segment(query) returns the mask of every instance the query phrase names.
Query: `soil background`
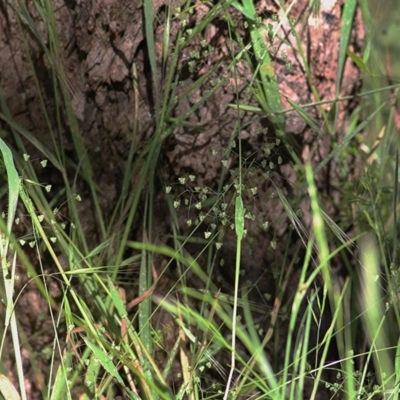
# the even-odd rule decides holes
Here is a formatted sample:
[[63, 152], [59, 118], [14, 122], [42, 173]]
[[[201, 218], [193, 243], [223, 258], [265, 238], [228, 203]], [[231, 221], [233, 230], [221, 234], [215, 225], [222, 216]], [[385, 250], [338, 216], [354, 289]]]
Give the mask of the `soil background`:
[[[117, 202], [134, 127], [137, 128], [137, 154], [144, 150], [154, 132], [155, 92], [162, 88], [166, 65], [161, 58], [162, 41], [168, 9], [175, 10], [178, 1], [154, 0], [155, 23], [154, 30], [160, 81], [158, 87], [153, 86], [146, 44], [143, 7], [140, 1], [124, 0], [52, 0], [61, 54], [59, 61], [65, 66], [66, 78], [73, 100], [73, 109], [98, 184], [102, 192], [101, 205], [105, 215], [111, 211]], [[179, 177], [194, 175], [198, 186], [216, 190], [222, 173], [221, 157], [230, 145], [237, 118], [237, 110], [229, 106], [239, 98], [257, 107], [256, 100], [246, 91], [251, 74], [250, 66], [239, 63], [234, 93], [228, 83], [209, 94], [213, 80], [232, 79], [226, 72], [232, 47], [227, 23], [221, 16], [204, 28], [181, 54], [178, 63], [177, 77], [181, 83], [172, 116], [178, 119], [188, 113], [185, 124], [175, 127], [171, 121], [165, 122], [170, 132], [163, 142], [156, 172], [158, 183], [158, 206], [154, 215], [156, 230], [152, 235], [162, 241], [171, 230], [164, 199], [165, 185], [178, 183]], [[305, 198], [295, 185], [296, 176], [288, 153], [273, 131], [268, 115], [243, 112], [241, 134], [244, 156], [248, 162], [272, 164], [270, 181], [255, 172], [246, 184], [258, 187], [257, 199], [247, 198], [249, 211], [257, 215], [257, 220], [249, 223], [242, 264], [248, 282], [258, 288], [252, 292], [252, 300], [271, 306], [264, 297], [268, 292], [273, 300], [278, 291], [274, 279], [282, 265], [283, 254], [297, 254], [302, 239], [290, 227], [291, 223], [276, 191], [278, 187], [288, 199]], [[65, 108], [56, 108], [52, 68], [43, 47], [49, 44], [46, 28], [32, 1], [24, 2], [44, 43], [39, 42], [26, 21], [18, 21], [11, 2], [0, 2], [0, 82], [3, 114], [9, 113], [16, 123], [34, 134], [37, 139], [51, 148], [53, 144], [33, 72], [35, 71], [48, 117], [58, 144], [64, 147], [68, 156], [77, 161]], [[290, 12], [290, 18], [296, 20], [295, 28], [306, 51], [311, 77], [321, 100], [335, 99], [337, 84], [341, 88], [339, 97], [356, 95], [361, 85], [359, 71], [350, 59], [346, 61], [342, 82], [336, 82], [341, 25], [344, 0], [321, 2], [320, 18], [315, 18], [308, 8], [309, 0], [297, 0]], [[271, 53], [284, 107], [290, 108], [287, 97], [299, 104], [308, 104], [316, 100], [311, 91], [304, 67], [297, 52], [290, 21], [282, 24], [271, 48], [277, 49]], [[53, 340], [52, 322], [44, 312], [46, 304], [29, 285], [20, 296], [17, 313], [28, 335], [31, 351], [42, 355], [39, 367], [41, 375], [27, 370], [29, 399], [40, 398], [39, 386], [49, 372], [48, 360], [44, 352]], [[285, 113], [285, 130], [294, 140], [296, 152], [302, 160], [311, 159], [314, 167], [332, 151], [332, 136], [329, 132], [319, 137], [295, 112]], [[343, 178], [333, 159], [316, 177], [318, 189], [332, 218], [339, 217], [340, 210], [332, 205], [341, 202], [340, 182]], [[235, 239], [234, 232], [227, 229], [219, 257], [226, 265], [214, 271], [224, 291], [232, 291]], [[265, 24], [278, 24], [284, 13], [275, 0], [257, 1], [257, 12]], [[357, 104], [356, 100], [338, 102], [338, 116], [334, 137], [338, 142], [344, 137], [351, 113]], [[82, 222], [94, 248], [99, 242], [91, 204], [82, 202]], [[361, 49], [364, 33], [360, 10], [356, 10], [349, 49], [356, 54]], [[185, 16], [188, 29], [198, 24], [210, 10], [210, 6], [200, 0], [194, 0], [193, 14]], [[62, 178], [49, 165], [39, 178], [56, 186], [62, 186]], [[246, 44], [251, 39], [246, 36], [243, 16], [232, 7], [231, 14]], [[212, 76], [188, 94], [186, 89], [217, 64]], [[174, 46], [182, 21], [175, 19], [171, 27], [170, 47]], [[302, 209], [304, 226], [309, 227], [309, 205], [306, 199], [296, 205]], [[0, 119], [0, 128], [5, 139], [11, 140], [10, 125]], [[310, 107], [306, 111], [323, 125], [320, 110]], [[25, 143], [31, 158], [40, 157], [38, 150], [29, 143]], [[14, 372], [12, 350], [2, 360]], [[288, 291], [294, 293], [297, 286], [297, 276], [295, 271]], [[183, 234], [189, 232], [184, 214], [180, 223]], [[257, 221], [269, 221], [270, 228], [265, 232]], [[353, 174], [354, 158], [348, 157], [349, 175]], [[268, 156], [258, 150], [267, 145], [272, 150]], [[139, 86], [139, 97], [134, 95], [133, 78]], [[231, 168], [237, 166], [238, 160], [233, 157], [229, 161]], [[193, 246], [187, 249], [195, 256], [199, 249]], [[200, 100], [201, 104], [194, 112], [187, 113]], [[50, 264], [45, 270], [50, 274], [54, 272]], [[80, 187], [84, 193], [84, 183], [80, 181]], [[175, 279], [172, 271], [168, 279]]]

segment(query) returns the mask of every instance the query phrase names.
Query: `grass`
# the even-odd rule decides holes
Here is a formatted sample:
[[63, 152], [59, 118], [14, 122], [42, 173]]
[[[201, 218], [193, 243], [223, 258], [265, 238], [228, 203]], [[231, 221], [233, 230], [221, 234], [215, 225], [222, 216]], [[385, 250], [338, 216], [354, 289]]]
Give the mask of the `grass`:
[[[4, 360], [0, 377], [0, 390], [4, 399], [28, 398], [26, 383], [29, 378], [45, 399], [114, 398], [119, 394], [130, 399], [315, 399], [322, 395], [347, 399], [398, 398], [399, 366], [398, 250], [397, 246], [398, 160], [394, 153], [397, 82], [377, 69], [367, 53], [379, 52], [373, 36], [367, 36], [363, 57], [350, 56], [348, 49], [357, 1], [347, 1], [343, 9], [335, 92], [328, 112], [313, 79], [306, 51], [291, 15], [294, 2], [280, 5], [280, 15], [272, 15], [270, 25], [258, 18], [252, 0], [204, 2], [207, 11], [193, 24], [194, 1], [188, 0], [177, 7], [167, 7], [162, 21], [149, 0], [143, 0], [145, 41], [151, 79], [154, 127], [151, 136], [142, 147], [139, 126], [140, 75], [134, 59], [131, 71], [134, 121], [118, 197], [111, 209], [103, 208], [104, 195], [96, 179], [96, 166], [83, 141], [79, 123], [73, 111], [74, 94], [68, 81], [51, 1], [33, 2], [37, 20], [22, 2], [10, 2], [32, 70], [37, 94], [51, 139], [45, 142], [14, 119], [0, 89], [0, 118], [8, 130], [1, 132], [6, 187], [1, 194], [8, 207], [0, 222], [2, 234], [1, 252], [5, 328], [2, 332], [1, 359], [13, 358], [17, 371], [7, 371]], [[226, 107], [236, 112], [229, 138], [217, 132], [220, 142], [205, 146], [217, 176], [210, 184], [201, 172], [191, 171], [177, 176], [165, 174], [162, 161], [167, 144], [186, 130], [197, 129], [195, 117], [213, 103], [213, 97], [231, 91], [234, 100]], [[285, 108], [270, 53], [275, 39], [292, 49], [304, 67], [305, 79], [315, 102], [302, 105], [287, 97], [292, 111], [321, 138], [330, 137], [331, 150], [320, 162], [303, 162], [296, 138], [285, 131]], [[18, 300], [33, 288], [39, 294], [44, 318], [51, 322], [51, 343], [39, 353], [33, 346]], [[359, 105], [348, 116], [348, 128], [339, 134], [339, 102], [349, 100], [340, 97], [346, 61], [350, 57], [364, 73]], [[30, 35], [35, 38], [47, 60], [51, 74], [56, 115], [51, 117], [28, 44]], [[341, 205], [318, 192], [320, 172], [331, 162], [339, 170]], [[262, 236], [271, 238], [263, 251], [279, 263], [271, 266], [265, 278], [261, 267], [255, 279], [244, 260], [259, 249]], [[243, 131], [261, 115], [268, 117], [269, 128], [257, 125], [260, 150], [247, 152]], [[225, 22], [227, 44], [214, 48], [201, 36], [209, 25]], [[285, 211], [285, 234], [279, 234], [277, 223], [270, 218], [276, 208]], [[69, 126], [74, 156], [55, 135]], [[159, 235], [160, 197], [166, 211], [167, 233]], [[361, 7], [366, 26], [376, 26], [368, 3], [362, 2]], [[288, 165], [294, 181], [282, 185], [281, 165]], [[163, 24], [162, 50], [157, 47], [153, 26]], [[310, 1], [307, 12], [319, 18], [321, 1]], [[48, 169], [56, 178], [52, 186], [40, 182]], [[283, 24], [292, 29], [291, 40], [280, 37]], [[188, 99], [184, 113], [175, 112], [182, 99]], [[47, 31], [45, 39], [37, 26], [38, 18]], [[214, 64], [207, 62], [220, 51], [223, 55]], [[191, 52], [186, 64], [182, 66], [182, 53]], [[190, 82], [179, 81], [184, 72], [191, 77]], [[311, 108], [319, 111], [323, 121], [318, 121]], [[337, 264], [347, 274], [338, 277]], [[352, 226], [353, 238], [344, 233]], [[43, 353], [49, 354], [43, 369]], [[27, 364], [32, 372], [24, 378]], [[84, 215], [91, 214], [89, 227]], [[11, 339], [15, 350], [7, 350]], [[12, 336], [6, 331], [10, 320]], [[326, 209], [337, 211], [331, 217]], [[243, 40], [243, 28], [249, 40]]]

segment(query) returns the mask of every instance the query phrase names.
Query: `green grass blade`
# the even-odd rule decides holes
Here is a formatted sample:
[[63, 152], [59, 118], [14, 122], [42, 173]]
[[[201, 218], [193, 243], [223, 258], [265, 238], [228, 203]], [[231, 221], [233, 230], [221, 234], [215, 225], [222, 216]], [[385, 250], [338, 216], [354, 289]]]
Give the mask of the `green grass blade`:
[[60, 366], [58, 368], [51, 393], [49, 397], [50, 400], [58, 400], [62, 398], [66, 398], [68, 400], [72, 400], [72, 396], [70, 390], [70, 383], [68, 377], [68, 370], [72, 368], [72, 353], [66, 351], [62, 358]]
[[[14, 221], [18, 200], [19, 195], [20, 179], [15, 167], [14, 162], [13, 156], [10, 149], [0, 137], [0, 150], [2, 154], [5, 167], [7, 172], [8, 198], [8, 202], [7, 225], [8, 231], [5, 238], [5, 243], [4, 248], [6, 254], [8, 249], [9, 239]], [[4, 253], [2, 256], [4, 257]]]
[[[147, 52], [149, 59], [151, 70], [153, 89], [152, 93], [153, 93], [155, 105], [155, 109], [156, 115], [159, 115], [160, 109], [160, 93], [157, 89], [159, 85], [158, 72], [156, 62], [156, 57], [154, 37], [153, 29], [154, 15], [153, 9], [154, 5], [152, 0], [144, 0], [144, 11], [145, 33], [147, 48]], [[159, 118], [155, 118], [156, 124], [159, 120]]]
[[340, 93], [341, 85], [348, 47], [348, 44], [350, 40], [351, 32], [353, 28], [353, 21], [356, 8], [357, 4], [357, 0], [347, 0], [344, 5], [342, 17], [342, 23], [340, 39], [339, 58], [337, 66], [336, 89], [336, 98], [338, 98]]
[[[20, 179], [14, 164], [14, 159], [11, 150], [1, 138], [0, 140], [0, 150], [2, 154], [7, 173], [8, 199], [7, 228], [7, 232], [2, 232], [0, 236], [0, 248], [1, 266], [5, 292], [6, 311], [5, 320], [5, 324], [6, 330], [10, 324], [12, 338], [14, 349], [14, 354], [21, 394], [23, 400], [27, 399], [25, 388], [24, 376], [16, 316], [14, 310], [14, 291], [16, 260], [16, 254], [15, 252], [11, 266], [8, 265], [9, 249], [10, 238], [12, 234], [12, 228], [14, 224], [15, 215], [18, 201], [20, 186]], [[1, 346], [1, 351], [3, 351], [3, 342]]]
[[16, 389], [11, 382], [7, 377], [1, 374], [0, 375], [0, 392], [5, 400], [20, 400], [21, 398], [18, 393]]

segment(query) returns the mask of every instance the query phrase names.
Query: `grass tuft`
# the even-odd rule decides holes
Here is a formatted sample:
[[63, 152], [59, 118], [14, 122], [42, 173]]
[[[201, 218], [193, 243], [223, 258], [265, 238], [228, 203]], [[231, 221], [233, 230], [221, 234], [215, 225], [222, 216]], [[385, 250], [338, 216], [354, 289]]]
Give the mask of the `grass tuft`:
[[[398, 210], [398, 154], [392, 150], [398, 134], [397, 77], [391, 73], [390, 50], [381, 50], [375, 38], [367, 32], [363, 51], [353, 48], [354, 31], [361, 11], [366, 27], [379, 30], [373, 3], [346, 1], [341, 11], [334, 91], [321, 94], [303, 31], [311, 24], [316, 29], [333, 20], [326, 2], [310, 1], [300, 21], [293, 17], [298, 3], [277, 1], [270, 11], [259, 12], [261, 5], [249, 0], [167, 2], [160, 11], [151, 0], [143, 0], [143, 43], [129, 67], [129, 94], [134, 102], [130, 131], [123, 140], [127, 155], [120, 165], [113, 205], [99, 177], [105, 157], [84, 140], [82, 123], [76, 114], [75, 94], [69, 76], [55, 5], [47, 0], [27, 5], [20, 1], [8, 3], [32, 78], [44, 128], [43, 137], [12, 113], [4, 89], [0, 87], [1, 150], [5, 185], [0, 194], [5, 206], [0, 219], [0, 253], [3, 276], [1, 316], [4, 320], [0, 353], [16, 367], [6, 378], [7, 361], [2, 362], [0, 391], [5, 399], [30, 398], [33, 386], [45, 399], [77, 398], [182, 399], [291, 399], [344, 398], [349, 399], [398, 398], [399, 362], [399, 276], [397, 220]], [[26, 321], [25, 299], [47, 324], [40, 333], [32, 333]], [[291, 86], [281, 87], [299, 68], [309, 101], [303, 104]], [[350, 64], [363, 76], [362, 90], [346, 96]], [[32, 45], [41, 51], [51, 87], [45, 89]], [[292, 118], [314, 139], [306, 140], [291, 132], [287, 122]], [[147, 97], [151, 128], [142, 133], [143, 95]], [[143, 84], [142, 62], [149, 67], [148, 83]], [[47, 339], [39, 352], [37, 336]], [[10, 328], [13, 351], [8, 350]], [[379, 65], [375, 53], [387, 62]]]

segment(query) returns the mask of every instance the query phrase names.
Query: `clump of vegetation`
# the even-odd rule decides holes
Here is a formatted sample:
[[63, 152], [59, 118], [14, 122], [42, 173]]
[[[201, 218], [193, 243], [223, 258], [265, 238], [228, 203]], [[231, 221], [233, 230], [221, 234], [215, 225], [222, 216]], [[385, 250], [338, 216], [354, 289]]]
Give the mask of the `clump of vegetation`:
[[[82, 133], [73, 89], [67, 75], [54, 6], [50, 1], [34, 2], [34, 10], [20, 2], [9, 4], [30, 61], [40, 107], [49, 132], [43, 139], [16, 120], [0, 89], [2, 136], [0, 148], [4, 165], [3, 215], [0, 219], [3, 315], [5, 323], [0, 350], [3, 361], [0, 390], [4, 399], [28, 399], [36, 389], [46, 399], [82, 398], [175, 399], [290, 399], [398, 397], [399, 270], [397, 249], [398, 157], [391, 145], [397, 132], [396, 77], [390, 83], [368, 58], [376, 42], [367, 34], [361, 56], [351, 45], [357, 1], [345, 1], [338, 20], [320, 1], [310, 1], [304, 9], [307, 18], [297, 19], [295, 2], [277, 2], [273, 13], [250, 1], [180, 2], [156, 9], [150, 0], [142, 1], [146, 82], [140, 82], [139, 63], [132, 59], [130, 88], [134, 103], [130, 136], [122, 140], [126, 155], [121, 173], [107, 192], [97, 173], [106, 158], [95, 159], [105, 148], [88, 148]], [[317, 34], [335, 21], [340, 26], [333, 97], [327, 99], [318, 88], [303, 36], [305, 20]], [[51, 95], [56, 116], [52, 117], [29, 44], [32, 36], [45, 58], [52, 82]], [[363, 88], [353, 95], [342, 97], [349, 67], [363, 75]], [[140, 97], [146, 92], [151, 117], [147, 137], [141, 130]], [[24, 305], [40, 316], [42, 329], [33, 333]], [[359, 11], [367, 28], [375, 25], [369, 7], [364, 1]], [[124, 29], [114, 23], [103, 39], [113, 44]], [[303, 81], [297, 88], [310, 102], [302, 103], [291, 85], [292, 76]], [[218, 26], [219, 36], [209, 33]]]

